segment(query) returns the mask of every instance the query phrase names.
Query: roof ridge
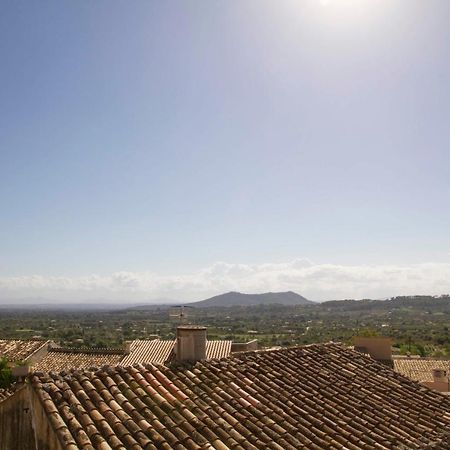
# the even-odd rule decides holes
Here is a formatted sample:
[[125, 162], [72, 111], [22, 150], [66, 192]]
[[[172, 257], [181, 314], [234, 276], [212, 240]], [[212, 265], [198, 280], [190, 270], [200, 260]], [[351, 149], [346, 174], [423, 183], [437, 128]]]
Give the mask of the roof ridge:
[[68, 347], [56, 346], [49, 349], [50, 353], [52, 351], [62, 353], [74, 353], [97, 354], [124, 354], [126, 349], [122, 348], [117, 348], [110, 347], [100, 348], [78, 347]]

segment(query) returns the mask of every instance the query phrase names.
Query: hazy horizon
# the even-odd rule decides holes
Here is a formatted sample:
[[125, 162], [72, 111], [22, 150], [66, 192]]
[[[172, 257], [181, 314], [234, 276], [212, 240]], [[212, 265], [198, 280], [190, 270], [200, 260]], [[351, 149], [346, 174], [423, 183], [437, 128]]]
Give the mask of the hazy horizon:
[[227, 291], [256, 292], [292, 290], [313, 300], [348, 298], [383, 298], [397, 295], [424, 294], [437, 295], [450, 293], [450, 126], [450, 2], [443, 0], [266, 0], [162, 2], [135, 1], [60, 2], [45, 0], [37, 2], [5, 2], [0, 19], [0, 303], [26, 298], [76, 302], [98, 299], [114, 302], [165, 298], [199, 300]]
[[192, 273], [165, 275], [147, 272], [119, 272], [108, 275], [91, 275], [77, 278], [59, 277], [26, 276], [0, 279], [0, 303], [5, 303], [26, 298], [39, 298], [49, 302], [56, 301], [81, 302], [85, 301], [120, 302], [125, 300], [130, 302], [181, 301], [192, 301], [201, 300], [230, 291], [249, 293], [280, 292], [293, 291], [313, 301], [320, 301], [336, 299], [386, 298], [401, 295], [441, 295], [450, 293], [450, 264], [427, 263], [414, 265], [394, 266], [343, 266], [328, 264], [317, 264], [305, 259], [298, 259], [286, 263], [253, 265], [218, 263]]

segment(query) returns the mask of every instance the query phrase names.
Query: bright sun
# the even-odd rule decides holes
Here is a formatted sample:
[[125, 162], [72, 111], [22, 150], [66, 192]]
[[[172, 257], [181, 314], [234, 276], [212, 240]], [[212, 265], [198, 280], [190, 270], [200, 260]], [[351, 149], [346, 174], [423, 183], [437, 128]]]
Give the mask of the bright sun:
[[359, 4], [358, 0], [319, 0], [320, 4], [323, 6], [327, 6], [333, 3], [336, 4], [340, 4], [343, 6], [355, 6], [358, 2]]
[[361, 14], [368, 13], [368, 11], [376, 9], [380, 9], [380, 3], [385, 3], [387, 2], [377, 2], [373, 0], [319, 0], [318, 3], [320, 6], [328, 8], [334, 11], [346, 11], [350, 14]]

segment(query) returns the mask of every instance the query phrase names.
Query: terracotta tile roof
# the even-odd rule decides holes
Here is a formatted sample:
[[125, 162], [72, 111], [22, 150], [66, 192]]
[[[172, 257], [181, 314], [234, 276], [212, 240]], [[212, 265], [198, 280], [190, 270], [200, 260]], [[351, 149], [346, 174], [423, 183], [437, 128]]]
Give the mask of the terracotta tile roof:
[[[125, 366], [138, 363], [142, 364], [146, 363], [163, 364], [172, 361], [174, 358], [174, 349], [176, 341], [162, 340], [157, 339], [153, 340], [136, 340], [131, 343], [129, 354], [122, 359], [121, 365]], [[230, 355], [232, 342], [230, 341], [206, 341], [206, 358], [209, 359], [226, 357]]]
[[32, 377], [32, 385], [64, 449], [123, 449], [232, 450], [365, 449], [450, 449], [450, 399], [399, 375], [388, 368], [360, 354], [336, 344], [323, 344], [264, 352], [252, 352], [225, 359], [198, 362], [193, 366], [145, 366], [106, 368], [94, 371], [76, 371], [47, 375], [36, 372]]
[[52, 371], [58, 372], [69, 369], [86, 369], [92, 367], [98, 367], [106, 365], [114, 365], [119, 364], [123, 357], [123, 351], [115, 349], [96, 350], [80, 349], [61, 349], [60, 348], [51, 350], [39, 361], [32, 366], [34, 370], [47, 372]]
[[10, 396], [14, 394], [14, 389], [0, 389], [0, 402], [1, 402], [6, 399], [10, 397]]
[[393, 358], [394, 370], [397, 372], [416, 381], [423, 382], [433, 382], [433, 377], [432, 373], [433, 369], [445, 369], [449, 375], [450, 373], [450, 360], [440, 359], [407, 357], [405, 358]]
[[[144, 363], [163, 364], [174, 359], [174, 349], [175, 341], [154, 339], [156, 340], [136, 340], [131, 343], [130, 348], [130, 353], [124, 356], [123, 349], [80, 349], [58, 348], [51, 349], [41, 360], [33, 365], [34, 370], [47, 372], [52, 371], [58, 372], [65, 369], [78, 368], [100, 367], [104, 365], [115, 365], [120, 364], [124, 366], [140, 363]], [[230, 355], [231, 351], [231, 341], [207, 341], [206, 348], [206, 353], [207, 359], [225, 357]], [[23, 343], [35, 342], [37, 341], [19, 341]]]
[[[25, 384], [14, 382], [6, 389], [4, 389], [0, 388], [0, 403], [5, 400], [12, 396], [17, 392], [25, 388]], [[0, 424], [1, 422], [1, 413], [0, 415]]]
[[131, 343], [130, 349], [130, 353], [123, 358], [121, 362], [122, 366], [131, 365], [137, 363], [145, 363], [164, 364], [169, 359], [174, 347], [175, 341], [171, 340], [163, 340], [155, 339], [153, 340], [136, 340]]
[[49, 341], [35, 340], [0, 340], [0, 357], [6, 357], [10, 361], [21, 361], [27, 359], [44, 346], [48, 344]]
[[206, 359], [218, 359], [222, 358], [227, 357], [231, 354], [232, 341], [219, 340], [217, 341], [209, 341], [209, 339], [206, 343]]

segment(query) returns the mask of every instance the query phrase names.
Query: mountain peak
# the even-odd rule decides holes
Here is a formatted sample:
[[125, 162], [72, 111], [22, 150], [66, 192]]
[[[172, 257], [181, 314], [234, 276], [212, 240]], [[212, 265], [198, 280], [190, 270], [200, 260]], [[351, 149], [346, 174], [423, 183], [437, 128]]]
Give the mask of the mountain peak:
[[230, 291], [201, 301], [191, 303], [192, 306], [201, 307], [217, 307], [240, 306], [246, 306], [274, 304], [289, 305], [302, 305], [314, 303], [302, 296], [292, 291], [282, 292], [272, 292], [257, 294], [247, 294], [234, 291]]

